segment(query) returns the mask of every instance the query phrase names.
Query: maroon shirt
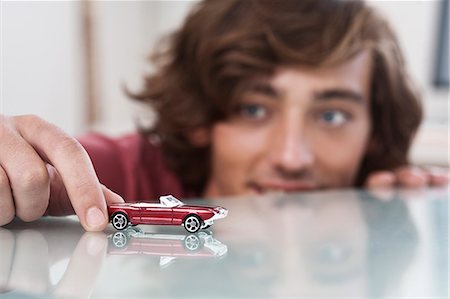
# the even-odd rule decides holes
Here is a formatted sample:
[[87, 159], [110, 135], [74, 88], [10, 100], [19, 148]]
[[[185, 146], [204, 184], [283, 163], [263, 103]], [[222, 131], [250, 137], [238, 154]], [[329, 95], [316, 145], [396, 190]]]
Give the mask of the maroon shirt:
[[157, 141], [152, 141], [136, 133], [117, 138], [111, 138], [95, 133], [91, 133], [80, 137], [78, 139], [88, 153], [92, 161], [100, 182], [110, 189], [123, 197], [125, 201], [129, 202], [146, 201], [157, 201], [157, 198], [162, 195], [172, 194], [176, 197], [182, 198], [186, 195], [177, 176], [173, 173], [165, 166], [160, 148]]

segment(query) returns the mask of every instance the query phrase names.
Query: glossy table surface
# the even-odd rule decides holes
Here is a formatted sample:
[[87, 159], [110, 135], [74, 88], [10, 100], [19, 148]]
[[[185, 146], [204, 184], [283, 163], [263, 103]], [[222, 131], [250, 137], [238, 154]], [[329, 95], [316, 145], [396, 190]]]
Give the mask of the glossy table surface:
[[162, 226], [138, 226], [126, 231], [117, 232], [109, 225], [104, 233], [85, 233], [75, 217], [47, 217], [32, 223], [16, 221], [0, 229], [0, 298], [7, 298], [227, 298], [448, 298], [449, 265], [448, 252], [449, 227], [448, 220], [449, 189], [438, 189], [379, 191], [375, 193], [360, 191], [333, 191], [285, 195], [268, 195], [261, 197], [226, 198], [215, 200], [194, 200], [197, 203], [221, 205], [229, 209], [228, 217], [217, 221], [209, 230], [190, 235], [182, 227]]

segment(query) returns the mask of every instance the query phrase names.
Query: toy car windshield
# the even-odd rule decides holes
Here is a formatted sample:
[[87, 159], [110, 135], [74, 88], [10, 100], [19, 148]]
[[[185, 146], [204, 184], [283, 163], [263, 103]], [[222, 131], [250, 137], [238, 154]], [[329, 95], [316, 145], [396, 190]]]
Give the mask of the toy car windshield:
[[180, 201], [173, 196], [172, 195], [168, 195], [166, 196], [162, 196], [160, 197], [160, 201], [163, 206], [170, 207], [174, 207], [183, 205], [183, 202]]

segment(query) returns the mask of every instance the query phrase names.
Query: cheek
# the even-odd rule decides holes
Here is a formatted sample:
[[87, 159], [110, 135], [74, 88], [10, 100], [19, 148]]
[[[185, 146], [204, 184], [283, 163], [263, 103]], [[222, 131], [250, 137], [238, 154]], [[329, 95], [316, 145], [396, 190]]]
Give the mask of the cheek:
[[329, 183], [335, 186], [351, 186], [354, 182], [362, 159], [365, 153], [367, 146], [370, 129], [369, 124], [365, 123], [335, 135], [329, 134], [316, 135], [316, 152], [317, 166], [321, 168], [321, 172], [329, 178]]
[[262, 141], [259, 135], [242, 129], [242, 127], [238, 127], [232, 124], [222, 123], [224, 124], [218, 124], [213, 128], [212, 137], [213, 164], [228, 168], [234, 167], [235, 168], [240, 168], [249, 166], [258, 155], [258, 153], [262, 146]]
[[265, 138], [261, 133], [247, 130], [246, 128], [227, 123], [220, 123], [215, 125], [212, 131], [212, 167], [211, 180], [222, 194], [242, 193], [245, 184], [255, 171], [257, 165], [263, 151]]

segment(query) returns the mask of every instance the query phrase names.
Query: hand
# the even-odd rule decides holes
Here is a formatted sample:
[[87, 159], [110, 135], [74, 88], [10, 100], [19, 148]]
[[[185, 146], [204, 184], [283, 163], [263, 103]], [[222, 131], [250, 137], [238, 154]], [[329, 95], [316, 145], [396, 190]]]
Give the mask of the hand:
[[82, 146], [72, 137], [68, 135], [58, 128], [36, 116], [29, 115], [11, 117], [0, 115], [0, 226], [9, 223], [16, 216], [25, 221], [34, 221], [46, 213], [50, 215], [66, 215], [75, 212], [84, 228], [89, 231], [96, 231], [103, 230], [108, 222], [106, 203], [123, 202], [122, 198], [100, 184], [88, 155]]
[[413, 166], [404, 166], [391, 171], [378, 171], [371, 174], [367, 178], [365, 186], [370, 189], [373, 188], [385, 188], [397, 186], [397, 187], [418, 188], [429, 186], [446, 186], [449, 182], [449, 170], [444, 168], [435, 167], [421, 168]]

